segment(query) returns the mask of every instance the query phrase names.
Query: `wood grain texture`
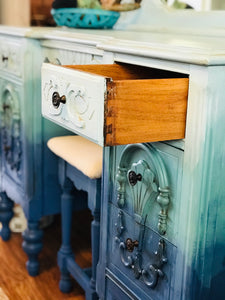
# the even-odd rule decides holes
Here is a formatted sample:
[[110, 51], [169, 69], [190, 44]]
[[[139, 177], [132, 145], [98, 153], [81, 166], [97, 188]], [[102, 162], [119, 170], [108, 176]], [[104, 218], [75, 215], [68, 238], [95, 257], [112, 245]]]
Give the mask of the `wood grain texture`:
[[116, 63], [115, 64], [111, 64], [89, 65], [68, 65], [64, 66], [64, 67], [89, 73], [91, 73], [94, 75], [98, 75], [113, 79], [114, 80], [118, 80], [139, 79], [145, 79], [168, 78], [173, 78], [180, 77], [181, 75], [174, 72], [172, 72], [164, 71], [152, 68], [134, 65], [126, 64], [120, 64]]
[[105, 65], [80, 65], [63, 66], [71, 69], [93, 74], [93, 76], [99, 75], [104, 77], [107, 88], [107, 93], [105, 94], [104, 123], [104, 145], [109, 146], [126, 144], [144, 142], [150, 142], [183, 139], [185, 136], [185, 130], [188, 90], [189, 80], [186, 75], [134, 65], [126, 64], [107, 64]]
[[[57, 217], [54, 223], [49, 227], [45, 229], [44, 236], [44, 249], [40, 256], [41, 266], [40, 274], [36, 277], [30, 277], [27, 272], [25, 265], [27, 258], [21, 247], [22, 239], [21, 234], [13, 233], [11, 238], [8, 242], [4, 242], [0, 238], [0, 256], [1, 260], [0, 275], [0, 299], [15, 300], [62, 300], [66, 299], [75, 300], [84, 300], [85, 298], [83, 291], [75, 281], [73, 281], [74, 285], [73, 291], [68, 294], [64, 294], [59, 290], [58, 285], [60, 274], [57, 265], [57, 252], [60, 246], [61, 239], [60, 226], [60, 218]], [[89, 211], [87, 212], [75, 212], [74, 219], [72, 239], [73, 243], [73, 248], [75, 252], [77, 260], [82, 267], [89, 267], [91, 264], [90, 237], [89, 230], [89, 223], [91, 219]], [[82, 219], [87, 221], [88, 226], [80, 226]], [[3, 295], [1, 299], [1, 294]]]
[[186, 78], [177, 78], [173, 79], [134, 80], [113, 81], [108, 83], [108, 93], [105, 116], [105, 146], [144, 142], [151, 142], [178, 139], [184, 138], [185, 134], [186, 113], [187, 107], [188, 85], [189, 80]]

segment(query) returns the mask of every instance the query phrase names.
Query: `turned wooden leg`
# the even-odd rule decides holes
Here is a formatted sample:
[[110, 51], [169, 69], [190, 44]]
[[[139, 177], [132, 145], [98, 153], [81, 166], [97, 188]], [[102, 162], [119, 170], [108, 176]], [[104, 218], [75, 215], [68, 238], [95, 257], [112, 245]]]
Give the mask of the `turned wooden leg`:
[[71, 279], [69, 273], [67, 269], [66, 258], [70, 257], [74, 257], [71, 246], [71, 232], [72, 220], [73, 204], [74, 198], [73, 191], [73, 187], [69, 180], [67, 181], [63, 189], [63, 193], [61, 197], [61, 213], [62, 221], [61, 219], [62, 225], [62, 244], [60, 249], [58, 253], [58, 265], [60, 269], [61, 275], [60, 281], [59, 283], [59, 287], [62, 292], [66, 293], [70, 292], [72, 288], [72, 284]]
[[26, 253], [28, 256], [28, 260], [26, 264], [26, 265], [29, 275], [34, 276], [38, 275], [39, 273], [39, 269], [40, 265], [38, 260], [38, 256], [43, 247], [43, 243], [42, 240], [43, 236], [43, 232], [39, 227], [39, 222], [37, 221], [31, 222], [33, 221], [28, 221], [28, 227], [23, 233], [23, 238], [24, 240], [22, 244], [23, 249]]
[[94, 209], [94, 211], [92, 211], [93, 220], [91, 224], [91, 233], [92, 253], [92, 271], [90, 283], [90, 289], [86, 291], [85, 295], [87, 300], [97, 300], [98, 298], [96, 291], [96, 270], [99, 257], [99, 249], [100, 229], [100, 213], [98, 209]]
[[92, 255], [92, 270], [91, 285], [95, 290], [96, 288], [96, 269], [99, 258], [99, 247], [100, 229], [100, 213], [99, 211], [95, 211], [93, 215], [92, 213], [93, 219], [93, 220], [91, 224], [91, 229]]
[[4, 192], [3, 191], [0, 195], [0, 222], [2, 223], [1, 236], [4, 241], [5, 241], [9, 240], [11, 232], [10, 231], [9, 227], [9, 223], [11, 219], [13, 216], [13, 206], [14, 204], [12, 200], [8, 198], [7, 194]]

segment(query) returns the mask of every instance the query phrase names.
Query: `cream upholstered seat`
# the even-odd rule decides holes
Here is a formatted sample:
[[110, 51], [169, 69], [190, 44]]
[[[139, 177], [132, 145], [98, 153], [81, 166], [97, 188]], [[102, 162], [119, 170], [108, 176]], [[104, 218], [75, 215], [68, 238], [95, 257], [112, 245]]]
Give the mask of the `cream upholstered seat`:
[[62, 136], [56, 137], [50, 139], [47, 144], [50, 150], [58, 156], [60, 157], [71, 165], [75, 167], [88, 177], [92, 179], [96, 178], [100, 178], [102, 173], [102, 162], [103, 148], [100, 146], [80, 136]]
[[[62, 187], [61, 204], [62, 226], [62, 244], [58, 253], [58, 263], [61, 273], [61, 278], [59, 283], [59, 287], [62, 292], [68, 292], [72, 289], [71, 276], [81, 285], [85, 292], [86, 299], [93, 300], [98, 300], [96, 289], [96, 267], [98, 262], [99, 252], [100, 216], [101, 188], [102, 161], [103, 159], [103, 148], [84, 138], [79, 136], [61, 136], [52, 138], [47, 143], [49, 149], [59, 157], [59, 181]], [[91, 226], [92, 254], [92, 266], [90, 270], [86, 269], [81, 269], [75, 260], [71, 246], [71, 229], [73, 213], [73, 209], [79, 209], [88, 206], [91, 211], [93, 219]]]

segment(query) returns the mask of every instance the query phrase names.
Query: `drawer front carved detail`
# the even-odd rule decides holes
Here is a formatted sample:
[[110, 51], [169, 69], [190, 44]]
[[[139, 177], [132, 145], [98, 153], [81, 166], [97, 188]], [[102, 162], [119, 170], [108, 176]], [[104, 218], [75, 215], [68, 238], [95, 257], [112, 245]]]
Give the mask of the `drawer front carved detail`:
[[103, 125], [103, 115], [104, 103], [100, 100], [104, 100], [104, 88], [105, 90], [104, 78], [95, 76], [81, 72], [74, 72], [74, 70], [67, 68], [62, 68], [49, 64], [45, 64], [42, 68], [43, 72], [42, 77], [42, 93], [43, 97], [42, 104], [42, 112], [44, 116], [57, 123], [79, 134], [98, 142], [100, 138], [103, 139], [103, 133], [102, 129]]
[[2, 97], [1, 109], [2, 113], [1, 115], [2, 137], [2, 148], [5, 159], [5, 163], [7, 164], [7, 168], [12, 171], [16, 172], [17, 176], [20, 177], [21, 175], [21, 168], [22, 146], [20, 133], [21, 131], [21, 124], [19, 106], [19, 100], [16, 92], [10, 84], [3, 90]]
[[[88, 110], [90, 106], [86, 91], [84, 87], [73, 84], [67, 84], [67, 82], [62, 80], [61, 79], [60, 84], [57, 79], [52, 76], [48, 83], [46, 83], [43, 89], [46, 99], [49, 99], [49, 114], [56, 116], [61, 114], [61, 118], [67, 122], [72, 124], [81, 129], [87, 127], [87, 122], [91, 120], [94, 114], [94, 110], [90, 111], [90, 109]], [[66, 109], [62, 109], [64, 104], [66, 104]]]
[[55, 59], [54, 61], [50, 61], [48, 57], [45, 57], [44, 62], [45, 63], [51, 63], [57, 65], [61, 65], [60, 59], [56, 58]]
[[[118, 245], [120, 258], [123, 265], [128, 268], [131, 268], [136, 279], [142, 278], [142, 280], [148, 287], [153, 288], [157, 285], [159, 278], [164, 276], [162, 268], [167, 261], [166, 254], [166, 245], [164, 239], [159, 237], [158, 245], [158, 249], [150, 249], [153, 259], [147, 264], [142, 265], [143, 260], [142, 256], [144, 252], [143, 248], [145, 236], [146, 224], [146, 220], [151, 210], [152, 203], [157, 202], [159, 206], [158, 221], [157, 227], [159, 235], [165, 235], [167, 227], [167, 213], [170, 200], [169, 195], [170, 191], [168, 185], [168, 180], [165, 166], [157, 150], [150, 144], [127, 145], [122, 153], [118, 168], [118, 172], [116, 176], [116, 181], [118, 182], [117, 195], [117, 202], [119, 210], [115, 226], [116, 230], [115, 240]], [[131, 201], [133, 210], [133, 219], [137, 226], [136, 239], [129, 235], [129, 229], [125, 225], [123, 209], [126, 205], [126, 201]], [[148, 154], [144, 159], [140, 159], [135, 155], [141, 150]], [[130, 189], [130, 199], [126, 199], [126, 189]], [[124, 238], [124, 231], [128, 237]]]
[[164, 264], [167, 263], [166, 252], [166, 248], [165, 241], [162, 239], [159, 240], [158, 245], [158, 249], [152, 249], [154, 256], [154, 261], [148, 264], [143, 267], [142, 264], [142, 254], [144, 250], [142, 246], [144, 242], [145, 226], [141, 226], [139, 234], [139, 240], [132, 241], [132, 238], [127, 238], [126, 241], [123, 241], [122, 234], [125, 229], [123, 218], [123, 213], [121, 209], [118, 214], [117, 221], [115, 225], [117, 234], [115, 240], [118, 244], [120, 255], [121, 261], [126, 268], [131, 268], [133, 272], [136, 279], [142, 278], [143, 282], [150, 288], [155, 288], [158, 282], [159, 278], [164, 276], [164, 273], [162, 269]]
[[[118, 184], [117, 193], [117, 203], [120, 208], [124, 207], [126, 201], [125, 196], [127, 185], [129, 185], [131, 191], [134, 214], [138, 222], [142, 223], [146, 216], [147, 211], [147, 207], [151, 201], [156, 201], [159, 205], [160, 210], [158, 216], [158, 230], [159, 234], [163, 235], [166, 233], [167, 225], [167, 214], [169, 203], [169, 195], [170, 191], [168, 185], [168, 181], [165, 167], [157, 151], [149, 144], [138, 144], [134, 145], [130, 145], [126, 147], [122, 154], [116, 178]], [[145, 150], [149, 155], [149, 161], [151, 165], [144, 160], [140, 160], [130, 164], [131, 156], [140, 149]]]
[[161, 268], [163, 267], [163, 263], [164, 265], [167, 261], [167, 259], [165, 255], [165, 241], [162, 239], [160, 239], [158, 244], [158, 248], [157, 251], [154, 252], [155, 256], [155, 260], [153, 264], [150, 264], [147, 268], [142, 270], [142, 273], [143, 279], [146, 285], [152, 288], [153, 288], [157, 285], [158, 279], [159, 277], [163, 277], [164, 275]]

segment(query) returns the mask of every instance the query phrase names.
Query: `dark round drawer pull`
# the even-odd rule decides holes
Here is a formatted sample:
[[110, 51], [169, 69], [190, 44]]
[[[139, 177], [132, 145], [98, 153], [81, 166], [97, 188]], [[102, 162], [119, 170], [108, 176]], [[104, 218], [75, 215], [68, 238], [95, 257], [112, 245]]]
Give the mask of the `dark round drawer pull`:
[[132, 240], [131, 238], [127, 238], [126, 242], [125, 242], [127, 250], [130, 252], [133, 252], [134, 248], [134, 247], [138, 247], [139, 244], [137, 240], [133, 241]]
[[8, 57], [7, 57], [3, 55], [2, 56], [2, 62], [7, 61], [8, 61]]
[[61, 96], [61, 98], [58, 92], [54, 92], [52, 96], [52, 103], [55, 108], [58, 108], [60, 104], [61, 103], [65, 104], [66, 102], [66, 96], [64, 95]]
[[137, 174], [133, 171], [130, 171], [128, 175], [128, 179], [130, 184], [133, 186], [135, 186], [137, 182], [137, 181], [141, 181], [142, 180], [142, 176], [141, 174]]

